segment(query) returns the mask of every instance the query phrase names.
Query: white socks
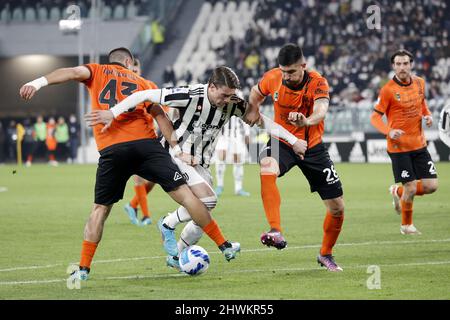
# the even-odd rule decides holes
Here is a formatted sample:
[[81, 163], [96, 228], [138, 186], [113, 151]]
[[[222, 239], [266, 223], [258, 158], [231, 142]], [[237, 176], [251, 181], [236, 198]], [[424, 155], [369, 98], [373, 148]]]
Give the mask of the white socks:
[[180, 236], [180, 239], [177, 244], [179, 254], [184, 249], [189, 246], [194, 245], [199, 241], [203, 234], [203, 231], [201, 227], [200, 227], [192, 221], [190, 221], [184, 228]]
[[186, 222], [191, 220], [191, 217], [188, 211], [184, 207], [180, 206], [179, 208], [165, 217], [163, 221], [167, 226], [173, 229], [180, 223], [182, 222]]
[[226, 163], [221, 161], [218, 161], [216, 164], [216, 174], [217, 186], [219, 187], [223, 187], [224, 185], [224, 178], [226, 167]]
[[235, 186], [235, 193], [236, 193], [242, 189], [243, 174], [244, 172], [243, 164], [240, 164], [238, 163], [233, 165], [233, 171]]

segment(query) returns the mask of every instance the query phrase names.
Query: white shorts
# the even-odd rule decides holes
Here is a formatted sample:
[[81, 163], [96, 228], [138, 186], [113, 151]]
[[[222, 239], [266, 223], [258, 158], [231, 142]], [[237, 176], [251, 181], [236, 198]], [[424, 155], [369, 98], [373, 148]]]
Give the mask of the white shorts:
[[233, 154], [237, 154], [242, 156], [241, 159], [246, 153], [246, 148], [244, 140], [244, 138], [238, 138], [234, 139], [226, 137], [222, 135], [218, 137], [218, 141], [216, 147], [216, 151], [222, 150], [226, 150], [228, 157], [228, 154], [232, 155]]
[[194, 167], [187, 164], [183, 162], [178, 158], [174, 157], [174, 160], [184, 177], [189, 187], [193, 186], [198, 184], [205, 183], [213, 190], [213, 180], [210, 171], [199, 165]]

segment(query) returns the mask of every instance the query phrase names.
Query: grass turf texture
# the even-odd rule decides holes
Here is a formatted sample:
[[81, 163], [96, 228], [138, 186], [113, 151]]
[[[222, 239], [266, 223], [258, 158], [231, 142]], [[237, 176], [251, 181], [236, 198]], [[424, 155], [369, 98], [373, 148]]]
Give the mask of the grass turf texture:
[[[308, 184], [300, 171], [294, 168], [278, 182], [282, 198], [282, 223], [289, 248], [280, 251], [262, 246], [259, 241], [260, 234], [268, 229], [260, 197], [260, 184], [257, 165], [246, 165], [244, 187], [252, 196], [248, 198], [233, 196], [232, 167], [227, 167], [225, 189], [213, 214], [228, 239], [240, 242], [243, 250], [236, 260], [227, 263], [209, 238], [205, 235], [199, 243], [210, 253], [211, 263], [209, 270], [198, 278], [181, 275], [166, 267], [165, 258], [156, 224], [157, 218], [178, 207], [158, 186], [149, 196], [149, 207], [153, 215], [153, 225], [138, 228], [130, 223], [122, 208], [134, 193], [130, 179], [124, 200], [115, 205], [106, 223], [102, 241], [95, 256], [89, 281], [81, 284], [81, 290], [69, 290], [66, 286], [66, 269], [71, 262], [78, 263], [84, 226], [92, 205], [96, 166], [62, 165], [56, 168], [43, 165], [30, 167], [0, 166], [0, 186], [9, 189], [0, 193], [0, 299], [450, 299], [450, 200], [450, 163], [438, 163], [439, 189], [435, 194], [416, 198], [414, 205], [414, 221], [423, 236], [404, 236], [399, 233], [400, 218], [394, 211], [387, 190], [393, 179], [390, 165], [366, 164], [336, 164], [343, 183], [346, 208], [343, 230], [334, 251], [337, 261], [344, 269], [344, 273], [331, 273], [318, 266], [315, 260], [322, 240], [322, 226], [325, 209], [318, 195], [310, 193]], [[381, 272], [381, 290], [369, 290], [365, 284], [371, 274], [367, 273], [368, 265], [379, 265]]]

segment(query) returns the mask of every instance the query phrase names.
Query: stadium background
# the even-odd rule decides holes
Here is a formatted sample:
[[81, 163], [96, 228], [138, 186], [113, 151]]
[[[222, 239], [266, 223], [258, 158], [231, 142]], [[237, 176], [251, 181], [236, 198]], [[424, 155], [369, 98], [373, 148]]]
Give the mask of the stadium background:
[[[433, 128], [425, 130], [434, 160], [449, 161], [449, 149], [439, 141], [436, 128], [440, 110], [449, 103], [450, 89], [450, 64], [449, 51], [450, 9], [445, 1], [381, 1], [375, 2], [359, 0], [347, 1], [204, 1], [200, 0], [76, 1], [23, 0], [19, 1], [2, 1], [0, 5], [0, 73], [5, 78], [0, 87], [1, 153], [0, 161], [13, 161], [8, 155], [8, 145], [15, 144], [14, 135], [8, 129], [12, 120], [23, 123], [27, 117], [32, 124], [38, 114], [45, 117], [77, 115], [78, 119], [88, 109], [87, 93], [80, 97], [77, 85], [73, 83], [46, 89], [48, 94], [38, 96], [28, 104], [22, 102], [16, 92], [21, 84], [56, 68], [76, 65], [80, 62], [103, 62], [110, 49], [119, 46], [127, 46], [142, 60], [144, 75], [162, 87], [206, 81], [210, 70], [216, 66], [225, 64], [236, 70], [243, 84], [243, 90], [245, 97], [266, 69], [276, 66], [276, 54], [281, 45], [287, 42], [297, 43], [303, 47], [310, 68], [319, 70], [328, 80], [331, 88], [331, 106], [327, 117], [325, 139], [335, 162], [343, 161], [360, 162], [388, 162], [383, 139], [370, 124], [369, 118], [380, 87], [392, 76], [389, 57], [394, 50], [403, 47], [415, 53], [414, 72], [426, 79], [427, 101], [435, 120]], [[91, 134], [82, 124], [80, 141], [86, 148], [79, 148], [78, 161], [96, 163], [97, 156]], [[257, 129], [253, 128], [248, 162], [254, 162], [260, 145], [265, 138]], [[77, 18], [78, 11], [70, 5], [77, 5], [82, 23], [81, 32], [59, 28], [60, 20]], [[366, 8], [374, 4], [380, 7], [380, 28], [370, 28], [367, 24], [371, 14]], [[270, 98], [263, 112], [271, 115]], [[162, 27], [162, 39], [156, 34]]]
[[[450, 169], [450, 149], [439, 140], [436, 128], [440, 110], [450, 102], [450, 60], [449, 56], [450, 5], [444, 0], [386, 1], [345, 0], [340, 1], [288, 0], [257, 1], [143, 0], [130, 1], [2, 0], [0, 4], [0, 118], [0, 163], [7, 163], [0, 166], [0, 299], [312, 299], [449, 299], [450, 286], [448, 252]], [[31, 102], [23, 103], [17, 93], [22, 84], [56, 68], [78, 65], [82, 56], [84, 62], [105, 62], [105, 56], [113, 47], [128, 46], [143, 63], [143, 76], [162, 86], [204, 81], [209, 70], [224, 63], [237, 71], [244, 86], [245, 95], [266, 69], [276, 66], [277, 49], [288, 40], [303, 46], [310, 68], [317, 69], [330, 81], [332, 99], [326, 122], [325, 140], [334, 162], [387, 162], [383, 164], [342, 163], [336, 166], [344, 182], [347, 218], [336, 251], [345, 270], [341, 279], [319, 271], [314, 260], [321, 238], [323, 206], [316, 194], [310, 194], [307, 182], [299, 172], [293, 172], [281, 182], [283, 221], [291, 245], [286, 251], [264, 250], [259, 243], [259, 234], [267, 228], [259, 192], [258, 166], [246, 165], [244, 185], [253, 196], [245, 199], [233, 196], [231, 189], [231, 170], [227, 170], [226, 191], [220, 199], [215, 216], [229, 236], [240, 240], [244, 249], [241, 256], [230, 264], [224, 262], [209, 239], [200, 242], [211, 254], [212, 264], [207, 274], [194, 280], [180, 277], [165, 267], [159, 237], [153, 225], [150, 232], [130, 224], [121, 207], [134, 195], [131, 183], [122, 202], [115, 206], [108, 222], [101, 248], [94, 261], [95, 271], [85, 290], [68, 290], [65, 285], [66, 266], [78, 258], [83, 227], [91, 205], [96, 165], [65, 165], [55, 168], [42, 164], [22, 169], [14, 164], [16, 130], [8, 130], [11, 122], [33, 124], [37, 116], [52, 117], [76, 115], [79, 120], [89, 107], [86, 93], [73, 83], [44, 88]], [[426, 79], [428, 104], [434, 116], [434, 127], [425, 129], [431, 155], [438, 163], [440, 189], [434, 194], [415, 202], [416, 220], [424, 234], [421, 238], [399, 238], [398, 216], [394, 214], [387, 188], [392, 181], [392, 171], [386, 154], [385, 139], [371, 127], [369, 120], [379, 89], [392, 75], [389, 62], [390, 53], [402, 46], [416, 54], [414, 72]], [[95, 163], [98, 156], [90, 131], [80, 121], [78, 162]], [[157, 187], [149, 196], [149, 205], [156, 218], [174, 209], [174, 203]], [[382, 267], [382, 290], [366, 289], [367, 266], [376, 264]], [[73, 4], [80, 8], [81, 31], [59, 29], [60, 20], [77, 18], [74, 11], [65, 11]], [[254, 162], [258, 148], [267, 137], [254, 127], [249, 162]], [[371, 15], [366, 9], [373, 4], [380, 8], [380, 29], [368, 28], [367, 22]], [[164, 27], [163, 42], [158, 41], [158, 28]], [[263, 113], [271, 114], [270, 100]]]

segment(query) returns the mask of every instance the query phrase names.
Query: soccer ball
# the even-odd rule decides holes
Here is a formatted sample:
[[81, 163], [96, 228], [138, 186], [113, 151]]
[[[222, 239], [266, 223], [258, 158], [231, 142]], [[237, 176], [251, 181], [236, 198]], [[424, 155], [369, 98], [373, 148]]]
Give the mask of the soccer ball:
[[179, 258], [179, 262], [181, 270], [185, 273], [193, 276], [198, 275], [204, 273], [208, 269], [210, 261], [207, 251], [203, 248], [197, 245], [193, 245], [186, 248], [182, 251]]

